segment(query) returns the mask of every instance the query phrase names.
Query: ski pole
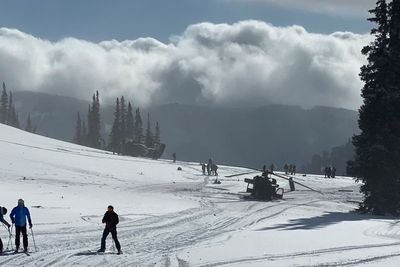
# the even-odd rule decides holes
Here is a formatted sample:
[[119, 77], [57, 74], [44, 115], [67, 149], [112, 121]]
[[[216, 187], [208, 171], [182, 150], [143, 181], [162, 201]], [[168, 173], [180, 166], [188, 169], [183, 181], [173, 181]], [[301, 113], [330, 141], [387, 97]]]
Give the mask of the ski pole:
[[12, 231], [13, 226], [12, 225], [11, 230], [9, 228], [8, 230], [9, 234], [9, 238], [7, 246], [6, 250], [7, 248], [7, 251], [11, 242], [11, 248], [14, 249], [12, 242]]
[[3, 225], [7, 230], [9, 233], [9, 237], [7, 245], [6, 250], [8, 250], [10, 244], [11, 238], [11, 232], [9, 228], [7, 227], [6, 226], [3, 222]]
[[30, 227], [31, 232], [34, 245], [35, 249], [35, 252], [37, 252], [37, 249], [34, 236], [33, 231], [32, 227], [31, 229]]

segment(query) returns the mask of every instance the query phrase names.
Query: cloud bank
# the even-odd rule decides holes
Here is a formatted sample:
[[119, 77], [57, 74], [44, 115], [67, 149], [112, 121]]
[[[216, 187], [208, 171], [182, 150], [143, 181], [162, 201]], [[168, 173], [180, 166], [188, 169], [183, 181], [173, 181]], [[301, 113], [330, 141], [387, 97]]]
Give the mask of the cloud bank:
[[277, 27], [258, 21], [243, 21], [231, 25], [223, 24], [202, 23], [189, 26], [181, 35], [173, 37], [170, 43], [166, 44], [151, 38], [144, 38], [119, 42], [115, 40], [94, 43], [73, 38], [68, 38], [55, 42], [41, 39], [14, 29], [0, 28], [0, 80], [5, 81], [10, 89], [44, 92], [88, 99], [95, 90], [99, 90], [103, 101], [110, 102], [120, 95], [124, 95], [136, 105], [145, 106], [176, 102], [190, 104], [201, 104], [233, 106], [242, 106], [270, 104], [288, 104], [309, 107], [316, 105], [334, 106], [355, 109], [361, 103], [360, 92], [362, 84], [358, 76], [360, 66], [366, 62], [360, 52], [361, 48], [370, 41], [370, 36], [345, 32], [339, 32], [328, 35], [309, 33], [301, 26]]
[[295, 8], [316, 13], [320, 13], [337, 15], [349, 17], [364, 17], [368, 15], [368, 10], [373, 8], [377, 0], [225, 0], [228, 1], [237, 1], [246, 3], [247, 2], [254, 2], [270, 4], [281, 7], [288, 8]]

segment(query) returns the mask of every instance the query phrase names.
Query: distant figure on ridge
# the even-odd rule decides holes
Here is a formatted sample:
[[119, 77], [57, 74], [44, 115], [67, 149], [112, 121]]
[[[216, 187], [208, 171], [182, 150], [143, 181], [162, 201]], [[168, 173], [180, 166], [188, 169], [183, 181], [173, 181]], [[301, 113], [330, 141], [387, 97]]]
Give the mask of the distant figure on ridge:
[[119, 223], [119, 219], [118, 215], [114, 212], [113, 207], [114, 206], [109, 205], [106, 212], [103, 218], [101, 223], [106, 224], [101, 241], [101, 248], [97, 251], [100, 252], [105, 252], [106, 243], [106, 239], [110, 232], [112, 235], [112, 237], [115, 243], [118, 253], [117, 252], [118, 255], [122, 253], [121, 251], [121, 247], [117, 237], [117, 224]]
[[176, 154], [175, 151], [172, 155], [173, 159], [174, 164], [176, 161]]

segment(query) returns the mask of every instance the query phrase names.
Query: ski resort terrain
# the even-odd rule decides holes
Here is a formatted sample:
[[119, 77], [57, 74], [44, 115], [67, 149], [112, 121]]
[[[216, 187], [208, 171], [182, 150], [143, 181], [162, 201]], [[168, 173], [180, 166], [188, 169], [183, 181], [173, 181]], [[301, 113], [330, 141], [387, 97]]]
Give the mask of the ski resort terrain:
[[[353, 212], [361, 198], [359, 184], [349, 177], [326, 178], [322, 176], [297, 174], [293, 179], [314, 189], [315, 191], [296, 185], [296, 191], [289, 192], [288, 181], [277, 178], [278, 183], [286, 190], [283, 199], [269, 202], [247, 199], [245, 178], [251, 178], [261, 172], [239, 167], [218, 166], [220, 184], [213, 184], [214, 177], [204, 176], [199, 163], [164, 160], [154, 160], [122, 156], [40, 136], [0, 124], [0, 205], [10, 209], [16, 205], [19, 198], [23, 198], [31, 213], [36, 250], [29, 230], [29, 257], [22, 253], [13, 254], [11, 244], [0, 257], [0, 266], [196, 266], [201, 267], [224, 266], [400, 266], [400, 220], [396, 218], [361, 215]], [[101, 219], [108, 205], [112, 205], [119, 216], [118, 235], [124, 253], [118, 256], [110, 235], [107, 240], [106, 253], [97, 254], [103, 229]], [[6, 228], [0, 227], [0, 236], [6, 249], [9, 238]], [[8, 213], [5, 218], [9, 221]]]

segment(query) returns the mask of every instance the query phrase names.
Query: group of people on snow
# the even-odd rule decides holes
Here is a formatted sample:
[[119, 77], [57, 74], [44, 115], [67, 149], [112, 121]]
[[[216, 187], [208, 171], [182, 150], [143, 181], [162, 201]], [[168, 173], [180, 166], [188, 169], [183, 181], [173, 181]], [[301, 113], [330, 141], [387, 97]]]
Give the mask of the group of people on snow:
[[207, 169], [207, 174], [208, 176], [212, 175], [214, 176], [218, 176], [218, 171], [217, 173], [218, 167], [212, 160], [210, 157], [207, 164], [203, 163], [201, 163], [203, 175], [206, 175], [206, 171]]
[[[12, 237], [12, 230], [15, 225], [15, 248], [14, 253], [18, 253], [20, 246], [20, 237], [22, 233], [23, 245], [23, 249], [24, 253], [28, 254], [28, 242], [27, 225], [29, 225], [29, 230], [30, 228], [33, 236], [32, 226], [33, 226], [31, 218], [29, 209], [26, 207], [23, 199], [19, 199], [17, 206], [13, 208], [10, 214], [10, 217], [12, 224], [8, 223], [4, 217], [8, 211], [6, 207], [0, 207], [0, 222], [4, 224], [7, 228], [9, 232], [10, 238]], [[111, 233], [113, 239], [118, 252], [116, 253], [121, 255], [121, 246], [118, 240], [117, 235], [117, 224], [119, 223], [119, 219], [118, 214], [114, 212], [113, 206], [109, 205], [106, 212], [103, 217], [102, 222], [105, 226], [101, 240], [101, 248], [96, 252], [104, 252], [106, 245], [106, 240], [107, 236]], [[3, 243], [0, 237], [0, 253], [3, 253]]]
[[285, 164], [284, 166], [284, 170], [286, 175], [290, 174], [291, 175], [296, 175], [296, 165], [294, 164]]
[[334, 167], [328, 166], [327, 165], [324, 169], [325, 178], [335, 178], [336, 174], [336, 168]]

